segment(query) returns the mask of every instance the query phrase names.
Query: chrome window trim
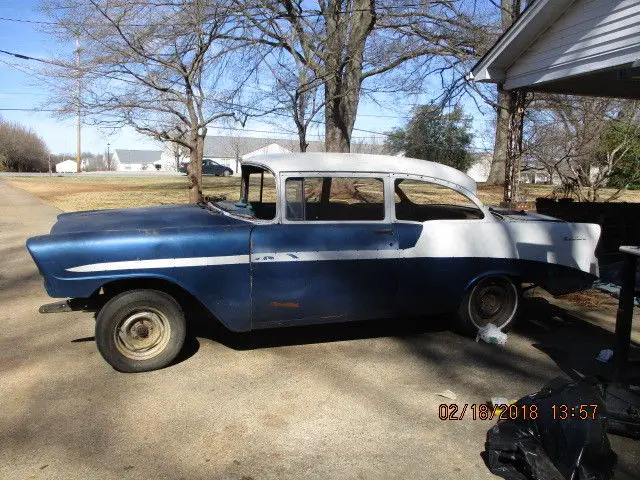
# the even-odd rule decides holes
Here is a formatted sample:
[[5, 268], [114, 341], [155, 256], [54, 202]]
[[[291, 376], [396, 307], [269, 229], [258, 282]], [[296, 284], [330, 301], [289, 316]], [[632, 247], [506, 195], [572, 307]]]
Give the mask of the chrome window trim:
[[410, 220], [399, 219], [396, 217], [394, 197], [395, 199], [395, 181], [399, 179], [413, 180], [436, 184], [453, 190], [469, 199], [483, 214], [483, 218], [479, 219], [473, 219], [473, 221], [483, 221], [490, 217], [488, 210], [482, 203], [473, 193], [457, 184], [434, 177], [411, 174], [401, 174], [394, 173], [389, 174], [391, 187], [392, 197], [391, 207], [392, 211], [391, 214], [392, 222], [397, 223], [423, 224], [429, 221], [421, 222]]
[[[388, 195], [390, 179], [389, 173], [379, 172], [348, 172], [340, 171], [336, 172], [316, 171], [312, 171], [296, 172], [280, 172], [280, 181], [281, 187], [279, 193], [279, 199], [283, 207], [281, 210], [281, 224], [294, 225], [311, 224], [315, 225], [330, 224], [391, 224], [391, 210], [394, 206], [389, 201], [394, 199]], [[383, 181], [384, 211], [384, 218], [380, 220], [288, 220], [283, 212], [286, 212], [286, 181], [290, 178], [301, 178], [322, 178], [326, 177], [339, 178], [374, 178]]]

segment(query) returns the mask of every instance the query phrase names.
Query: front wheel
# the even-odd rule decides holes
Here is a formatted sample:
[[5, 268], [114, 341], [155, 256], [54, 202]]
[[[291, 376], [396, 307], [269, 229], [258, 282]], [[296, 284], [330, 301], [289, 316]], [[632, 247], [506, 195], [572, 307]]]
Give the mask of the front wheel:
[[122, 372], [141, 372], [163, 368], [172, 362], [183, 347], [186, 331], [184, 315], [180, 306], [173, 297], [161, 291], [140, 289], [127, 291], [115, 296], [104, 305], [97, 316], [95, 336], [98, 349], [103, 358], [115, 369]]
[[223, 172], [223, 176], [226, 177], [230, 176], [232, 175], [232, 171], [228, 170], [226, 170]]
[[458, 310], [456, 318], [455, 329], [461, 333], [468, 335], [476, 335], [479, 329], [491, 323], [502, 330], [507, 329], [515, 320], [520, 301], [520, 289], [509, 277], [496, 275], [485, 277], [476, 282], [465, 294]]

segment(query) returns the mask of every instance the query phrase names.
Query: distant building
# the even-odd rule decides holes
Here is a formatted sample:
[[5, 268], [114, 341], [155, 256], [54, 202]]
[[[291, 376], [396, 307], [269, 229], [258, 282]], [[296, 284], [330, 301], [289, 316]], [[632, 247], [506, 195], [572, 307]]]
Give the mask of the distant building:
[[470, 168], [466, 172], [471, 178], [477, 182], [486, 182], [489, 176], [493, 156], [491, 152], [486, 152], [482, 153], [473, 155], [473, 161]]
[[522, 183], [537, 184], [551, 184], [552, 181], [547, 172], [538, 170], [531, 171], [525, 171], [520, 174], [520, 180]]
[[113, 168], [118, 171], [147, 171], [164, 170], [161, 157], [163, 152], [159, 150], [138, 150], [116, 149], [112, 155]]
[[[236, 173], [239, 169], [240, 160], [263, 154], [300, 152], [298, 140], [284, 139], [223, 136], [206, 136], [203, 157], [210, 159], [230, 168]], [[177, 171], [177, 161], [189, 162], [188, 156], [176, 156], [176, 149], [169, 143], [162, 153], [162, 170]], [[354, 142], [351, 149], [351, 153], [383, 153], [383, 145], [358, 143]], [[324, 142], [310, 141], [307, 148], [307, 152], [325, 152]]]
[[77, 170], [77, 164], [75, 160], [68, 159], [58, 163], [56, 163], [55, 168], [56, 173], [75, 173]]
[[[465, 173], [477, 182], [485, 182], [488, 178], [492, 160], [492, 154], [488, 152], [478, 154], [474, 154], [471, 166]], [[400, 157], [406, 157], [406, 151], [399, 151], [394, 155]]]

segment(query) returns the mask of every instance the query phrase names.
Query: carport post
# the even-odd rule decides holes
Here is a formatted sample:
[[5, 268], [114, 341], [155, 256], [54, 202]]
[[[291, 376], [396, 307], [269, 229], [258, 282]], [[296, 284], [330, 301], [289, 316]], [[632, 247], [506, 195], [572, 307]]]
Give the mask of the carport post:
[[614, 381], [619, 382], [624, 374], [628, 363], [634, 303], [635, 282], [637, 259], [640, 254], [640, 246], [622, 246], [618, 249], [624, 254], [624, 265], [622, 277], [622, 285], [619, 300], [619, 306], [617, 311], [616, 324], [615, 365]]

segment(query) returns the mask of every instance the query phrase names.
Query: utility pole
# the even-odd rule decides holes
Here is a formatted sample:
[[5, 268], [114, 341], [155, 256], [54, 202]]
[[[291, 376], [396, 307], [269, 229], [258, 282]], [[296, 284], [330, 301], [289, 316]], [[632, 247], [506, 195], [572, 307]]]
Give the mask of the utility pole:
[[49, 152], [48, 157], [48, 170], [49, 176], [52, 176], [51, 159], [51, 155]]
[[106, 167], [109, 172], [111, 169], [110, 149], [110, 143], [107, 143], [107, 150]]
[[81, 173], [81, 162], [82, 164], [81, 155], [81, 110], [80, 106], [81, 102], [81, 85], [80, 62], [80, 50], [79, 37], [76, 37], [76, 50], [77, 82], [77, 136], [76, 153], [77, 173]]

